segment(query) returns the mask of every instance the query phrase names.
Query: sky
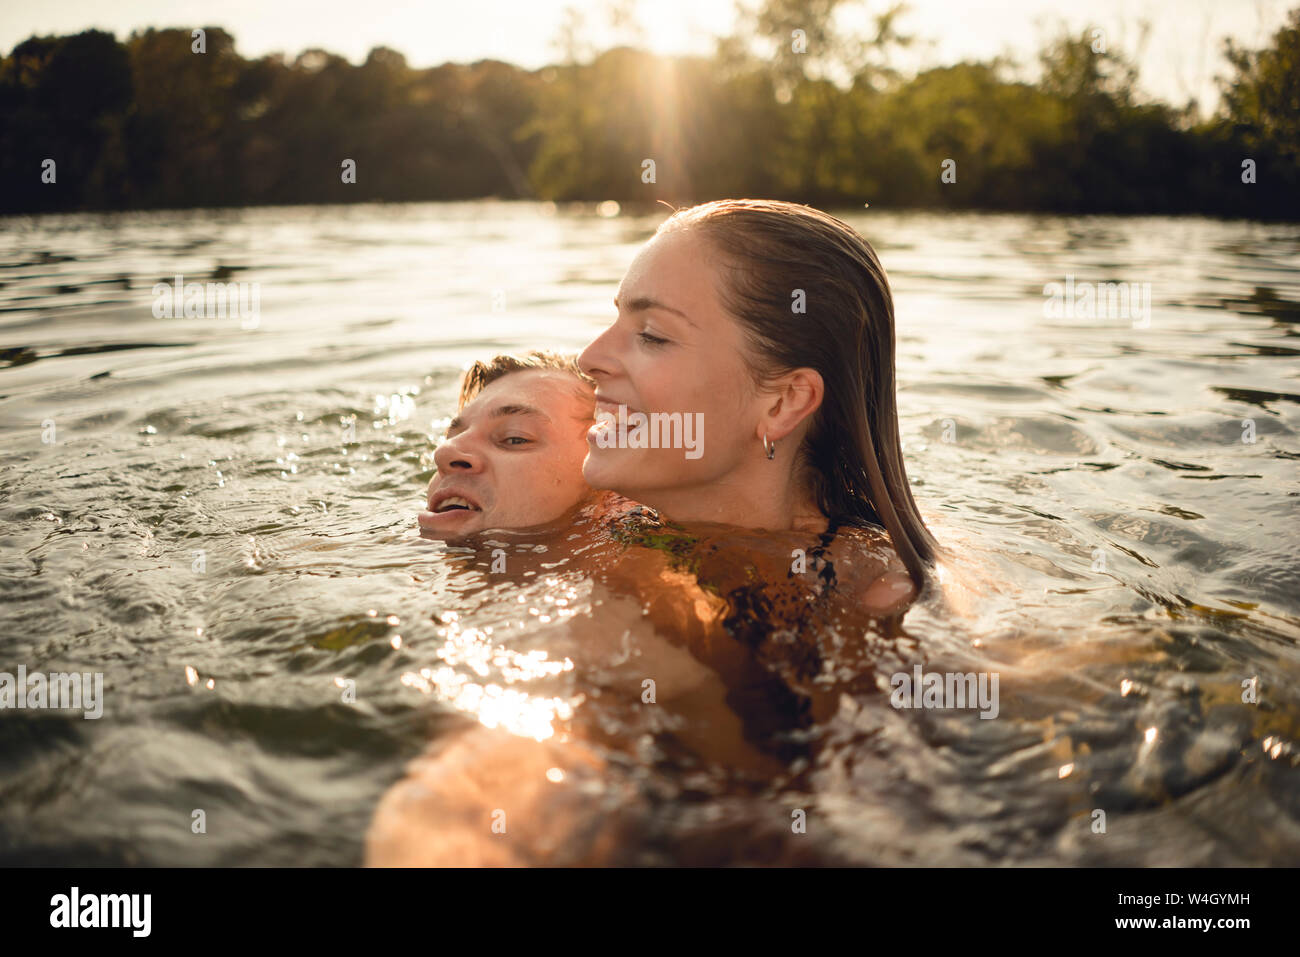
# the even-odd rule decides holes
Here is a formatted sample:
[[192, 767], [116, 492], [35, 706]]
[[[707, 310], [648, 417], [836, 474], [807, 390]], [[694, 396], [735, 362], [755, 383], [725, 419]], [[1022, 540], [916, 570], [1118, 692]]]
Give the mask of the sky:
[[[122, 40], [133, 28], [220, 25], [235, 36], [237, 50], [247, 58], [278, 51], [293, 56], [308, 48], [321, 48], [359, 63], [375, 45], [402, 51], [412, 67], [495, 58], [533, 69], [558, 60], [557, 38], [569, 7], [582, 16], [581, 39], [597, 50], [630, 40], [635, 34], [611, 26], [609, 0], [287, 0], [0, 0], [0, 48], [6, 53], [32, 34], [69, 34], [93, 27], [113, 32]], [[1152, 25], [1140, 58], [1140, 85], [1146, 93], [1180, 106], [1194, 96], [1207, 110], [1217, 102], [1215, 75], [1227, 72], [1220, 54], [1222, 37], [1229, 36], [1249, 46], [1262, 46], [1283, 22], [1289, 5], [1300, 5], [1300, 0], [931, 0], [911, 0], [899, 28], [923, 41], [901, 66], [914, 69], [1005, 54], [1030, 65], [1038, 48], [1064, 24], [1076, 32], [1095, 27], [1105, 30], [1108, 44], [1136, 53], [1143, 19]], [[644, 47], [667, 54], [712, 52], [714, 36], [729, 34], [736, 20], [735, 0], [621, 0], [633, 13]], [[889, 5], [888, 0], [860, 0], [845, 7], [873, 11]], [[846, 10], [846, 28], [864, 18]]]

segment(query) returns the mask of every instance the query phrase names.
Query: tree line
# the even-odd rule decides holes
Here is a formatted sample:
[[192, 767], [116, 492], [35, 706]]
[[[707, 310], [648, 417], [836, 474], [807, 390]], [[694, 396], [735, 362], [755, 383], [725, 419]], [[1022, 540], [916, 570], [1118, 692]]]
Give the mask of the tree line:
[[1140, 95], [1137, 65], [1089, 32], [1060, 36], [1040, 52], [1041, 77], [1026, 83], [1002, 60], [957, 63], [905, 77], [890, 68], [891, 49], [906, 41], [895, 30], [896, 9], [878, 18], [870, 36], [839, 37], [801, 0], [769, 0], [738, 35], [720, 42], [714, 56], [662, 57], [626, 45], [532, 71], [494, 60], [413, 70], [395, 50], [376, 47], [359, 67], [323, 50], [246, 59], [225, 29], [147, 29], [120, 41], [102, 30], [26, 39], [0, 61], [0, 212], [489, 198], [687, 203], [725, 196], [761, 196], [828, 205], [1076, 212], [1173, 213], [1300, 219], [1300, 7], [1261, 50], [1224, 45], [1231, 75], [1222, 79], [1222, 103], [1210, 119]]

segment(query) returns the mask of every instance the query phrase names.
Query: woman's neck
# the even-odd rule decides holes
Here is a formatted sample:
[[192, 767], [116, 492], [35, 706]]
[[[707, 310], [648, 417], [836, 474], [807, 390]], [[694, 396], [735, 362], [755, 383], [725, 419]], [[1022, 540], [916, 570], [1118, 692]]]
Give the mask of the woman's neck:
[[773, 530], [794, 530], [821, 533], [827, 529], [827, 518], [820, 510], [810, 490], [797, 488], [789, 481], [779, 483], [769, 480], [746, 482], [715, 481], [706, 487], [657, 490], [641, 499], [643, 503], [655, 508], [664, 519], [675, 522], [704, 522]]

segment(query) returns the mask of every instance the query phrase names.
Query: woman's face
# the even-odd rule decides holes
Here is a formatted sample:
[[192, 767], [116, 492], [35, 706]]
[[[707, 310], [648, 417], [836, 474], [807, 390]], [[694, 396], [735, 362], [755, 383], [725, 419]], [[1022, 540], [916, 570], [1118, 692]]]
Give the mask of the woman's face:
[[[589, 451], [582, 472], [591, 487], [609, 489], [673, 515], [677, 501], [700, 503], [700, 496], [726, 495], [729, 483], [736, 489], [739, 469], [764, 453], [757, 431], [764, 399], [754, 387], [745, 361], [749, 353], [739, 323], [725, 311], [718, 289], [722, 278], [716, 258], [704, 239], [687, 229], [658, 234], [640, 252], [628, 270], [616, 294], [617, 319], [579, 356], [580, 367], [597, 381], [597, 423], [587, 435]], [[602, 424], [601, 418], [618, 416], [620, 404], [634, 427], [641, 412], [651, 421], [639, 439], [615, 422]], [[651, 416], [655, 413], [680, 413], [679, 420]], [[677, 447], [629, 447], [642, 442], [654, 445]]]

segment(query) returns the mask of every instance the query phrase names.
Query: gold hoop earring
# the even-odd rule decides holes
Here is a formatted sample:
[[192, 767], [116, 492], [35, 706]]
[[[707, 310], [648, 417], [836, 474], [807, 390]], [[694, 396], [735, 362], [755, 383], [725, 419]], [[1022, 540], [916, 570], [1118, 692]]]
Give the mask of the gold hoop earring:
[[766, 432], [763, 438], [764, 449], [765, 449], [767, 459], [770, 460], [774, 459], [776, 446], [774, 441], [769, 444]]

